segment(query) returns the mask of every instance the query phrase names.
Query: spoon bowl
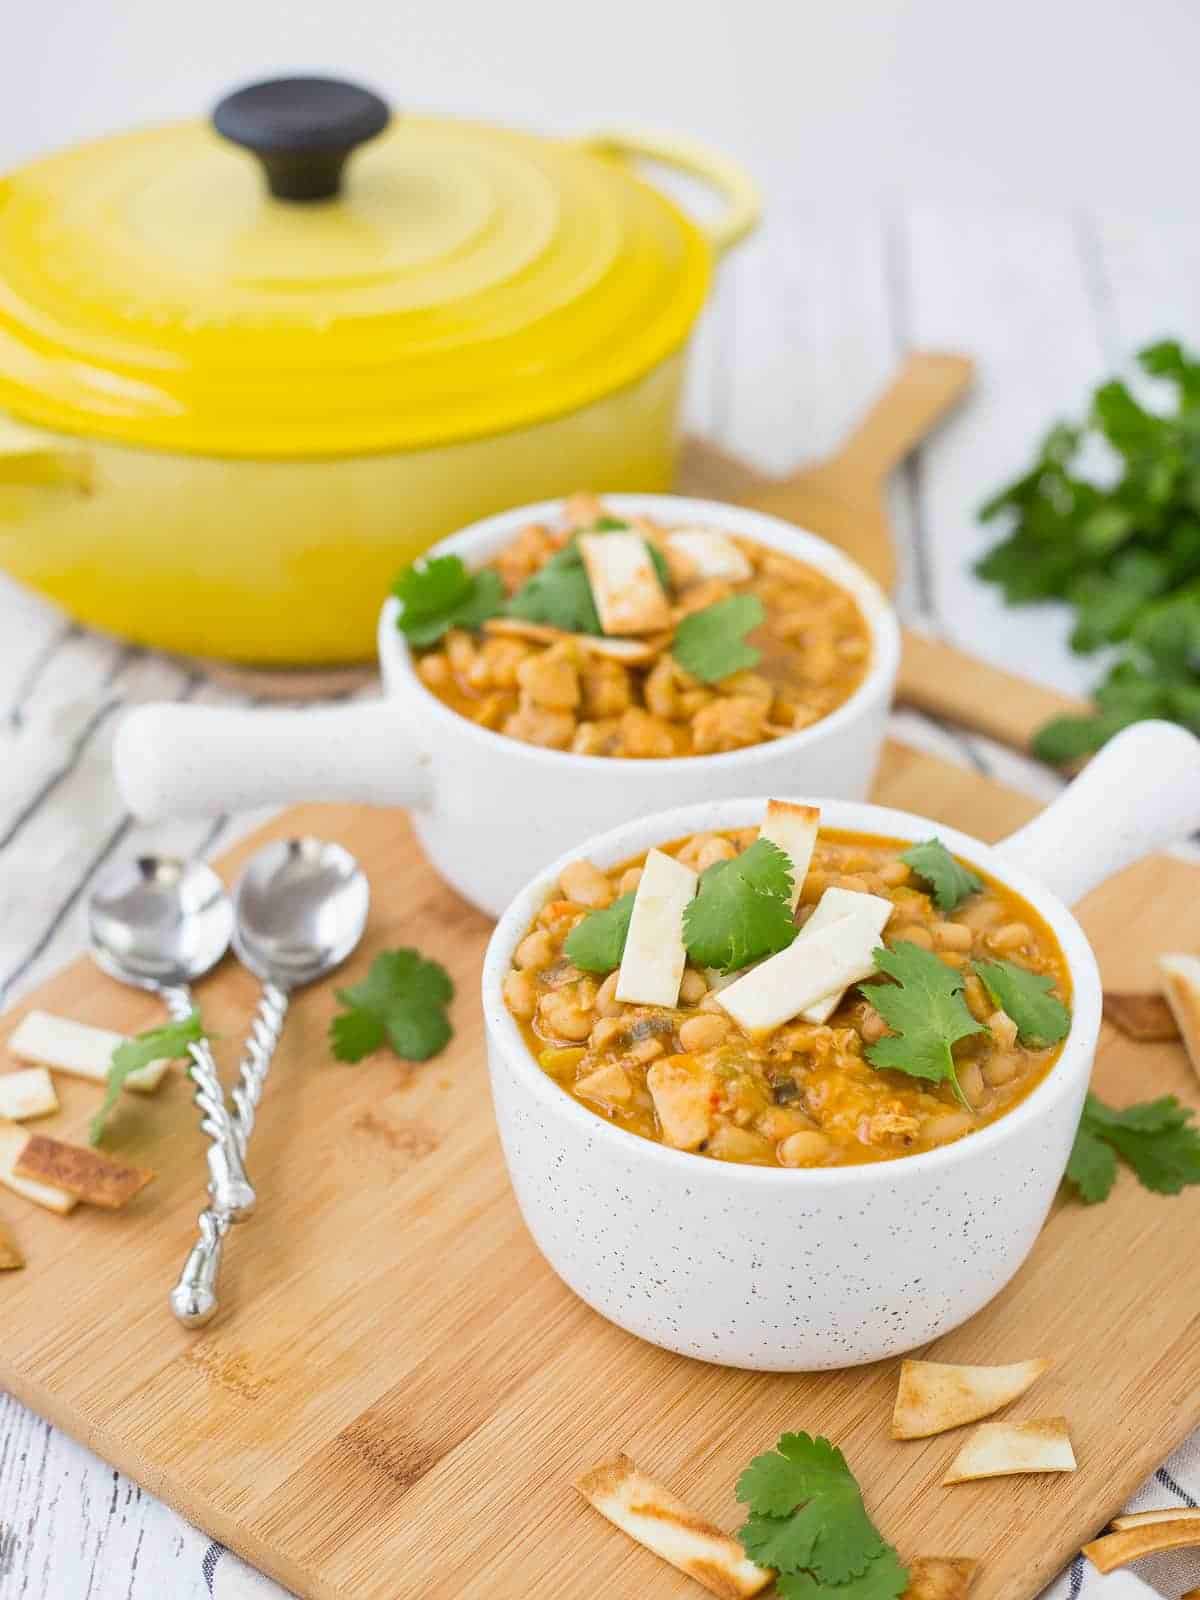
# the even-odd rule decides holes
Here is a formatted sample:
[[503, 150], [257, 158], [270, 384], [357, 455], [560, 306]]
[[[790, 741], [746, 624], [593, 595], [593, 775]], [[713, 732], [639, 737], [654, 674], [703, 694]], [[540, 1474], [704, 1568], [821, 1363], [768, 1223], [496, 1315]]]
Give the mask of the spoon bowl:
[[359, 943], [366, 921], [370, 895], [366, 878], [353, 856], [340, 845], [309, 836], [275, 842], [256, 854], [236, 887], [234, 945], [238, 958], [262, 980], [288, 990], [313, 982], [341, 964]]
[[233, 930], [233, 907], [224, 885], [212, 868], [201, 862], [149, 855], [116, 864], [100, 878], [87, 907], [93, 959], [112, 977], [141, 988], [159, 990], [189, 983], [214, 968], [228, 948]]

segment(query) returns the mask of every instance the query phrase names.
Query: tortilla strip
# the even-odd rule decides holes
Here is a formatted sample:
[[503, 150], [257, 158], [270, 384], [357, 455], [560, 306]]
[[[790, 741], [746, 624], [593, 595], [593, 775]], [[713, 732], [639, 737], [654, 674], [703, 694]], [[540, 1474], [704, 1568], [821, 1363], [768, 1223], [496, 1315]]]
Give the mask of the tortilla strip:
[[1106, 990], [1103, 995], [1103, 1017], [1128, 1037], [1140, 1042], [1156, 1042], [1173, 1040], [1179, 1037], [1180, 1030], [1166, 1000], [1160, 994], [1116, 992]]
[[22, 1269], [25, 1265], [25, 1259], [13, 1234], [4, 1222], [0, 1220], [0, 1271]]
[[578, 545], [603, 631], [610, 635], [648, 634], [661, 631], [671, 625], [671, 612], [668, 600], [652, 561], [648, 544], [640, 534], [631, 531], [578, 535]]
[[1111, 1527], [1112, 1531], [1124, 1531], [1143, 1526], [1192, 1519], [1200, 1514], [1195, 1508], [1183, 1507], [1173, 1507], [1121, 1515], [1112, 1519]]
[[17, 1158], [14, 1171], [18, 1177], [47, 1184], [92, 1205], [114, 1210], [122, 1208], [155, 1178], [153, 1172], [114, 1161], [89, 1148], [73, 1145], [41, 1135], [31, 1135]]
[[1143, 1556], [1163, 1551], [1200, 1545], [1200, 1511], [1191, 1516], [1164, 1523], [1144, 1525], [1108, 1535], [1084, 1545], [1081, 1550], [1103, 1575]]
[[667, 1489], [641, 1473], [627, 1456], [621, 1454], [589, 1471], [576, 1481], [575, 1487], [603, 1516], [639, 1543], [725, 1600], [741, 1600], [758, 1594], [773, 1580], [774, 1574], [750, 1561], [737, 1541], [691, 1511]]
[[1044, 1358], [1011, 1365], [958, 1365], [909, 1360], [902, 1363], [891, 1429], [893, 1439], [912, 1439], [930, 1436], [989, 1416], [1026, 1392], [1033, 1383], [1048, 1370], [1051, 1363]]
[[1014, 1423], [983, 1423], [965, 1442], [942, 1481], [943, 1486], [997, 1476], [1029, 1473], [1074, 1472], [1076, 1465], [1065, 1416]]
[[916, 1559], [909, 1563], [909, 1582], [901, 1600], [964, 1600], [979, 1570], [979, 1562], [972, 1558], [927, 1557]]
[[544, 624], [513, 618], [491, 618], [483, 624], [483, 631], [499, 637], [509, 637], [551, 644], [569, 639], [585, 652], [630, 666], [649, 664], [654, 660], [670, 635], [643, 640], [598, 637], [593, 635], [573, 633]]
[[[113, 1051], [127, 1039], [125, 1035], [31, 1009], [6, 1041], [8, 1051], [18, 1059], [100, 1083], [106, 1084]], [[124, 1089], [148, 1093], [156, 1090], [170, 1066], [169, 1058], [150, 1063], [124, 1079]]]
[[819, 808], [768, 798], [764, 819], [759, 831], [759, 838], [767, 840], [781, 850], [788, 859], [792, 874], [791, 906], [794, 911], [799, 900], [818, 836], [820, 817]]
[[15, 1171], [16, 1164], [31, 1136], [28, 1130], [13, 1122], [0, 1118], [0, 1181], [14, 1192], [60, 1215], [65, 1215], [72, 1211], [77, 1203], [76, 1197], [56, 1187], [18, 1176]]
[[31, 1067], [13, 1072], [0, 1074], [0, 1116], [16, 1122], [58, 1112], [59, 1103], [50, 1074], [44, 1067]]
[[1159, 957], [1158, 965], [1164, 979], [1165, 994], [1193, 1068], [1200, 1076], [1200, 957], [1188, 954], [1168, 953]]

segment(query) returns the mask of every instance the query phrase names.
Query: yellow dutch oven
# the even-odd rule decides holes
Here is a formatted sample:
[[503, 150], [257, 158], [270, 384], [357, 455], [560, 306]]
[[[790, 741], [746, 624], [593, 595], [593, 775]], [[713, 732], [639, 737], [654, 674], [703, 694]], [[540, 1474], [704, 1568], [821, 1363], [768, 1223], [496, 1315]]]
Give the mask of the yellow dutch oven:
[[[397, 570], [436, 539], [495, 510], [588, 486], [603, 490], [665, 490], [672, 478], [687, 341], [709, 290], [714, 259], [751, 229], [759, 209], [754, 185], [735, 165], [684, 142], [623, 133], [566, 141], [432, 116], [397, 116], [367, 90], [321, 78], [257, 83], [220, 103], [211, 126], [195, 121], [114, 136], [36, 161], [0, 181], [0, 567], [54, 599], [76, 618], [160, 647], [262, 663], [340, 662], [369, 657], [379, 604]], [[637, 156], [667, 163], [707, 180], [725, 196], [722, 216], [703, 227], [629, 168]]]

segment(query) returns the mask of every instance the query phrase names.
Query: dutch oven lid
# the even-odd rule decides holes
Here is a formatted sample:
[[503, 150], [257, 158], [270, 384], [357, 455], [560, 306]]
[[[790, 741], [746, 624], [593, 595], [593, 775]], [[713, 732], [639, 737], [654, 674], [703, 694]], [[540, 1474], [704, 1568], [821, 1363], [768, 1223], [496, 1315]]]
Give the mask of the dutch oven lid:
[[[33, 162], [0, 181], [0, 409], [51, 429], [166, 449], [217, 455], [295, 457], [419, 447], [502, 431], [570, 411], [639, 378], [683, 342], [704, 300], [711, 271], [711, 239], [662, 193], [633, 175], [614, 141], [564, 141], [440, 117], [396, 116], [376, 94], [325, 78], [293, 78], [255, 84], [222, 100], [212, 119], [114, 135]], [[742, 213], [721, 242], [751, 225], [755, 202], [743, 192]]]

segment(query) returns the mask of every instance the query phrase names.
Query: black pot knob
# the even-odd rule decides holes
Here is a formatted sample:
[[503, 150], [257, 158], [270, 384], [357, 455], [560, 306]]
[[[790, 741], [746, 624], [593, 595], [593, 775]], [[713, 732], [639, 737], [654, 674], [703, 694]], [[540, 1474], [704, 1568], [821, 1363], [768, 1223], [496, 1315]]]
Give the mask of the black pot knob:
[[222, 99], [213, 111], [212, 124], [222, 136], [254, 153], [263, 166], [270, 194], [279, 199], [300, 202], [327, 200], [337, 195], [346, 161], [358, 146], [382, 133], [391, 118], [388, 104], [366, 88], [339, 80], [319, 77], [295, 77], [265, 80], [240, 89]]

